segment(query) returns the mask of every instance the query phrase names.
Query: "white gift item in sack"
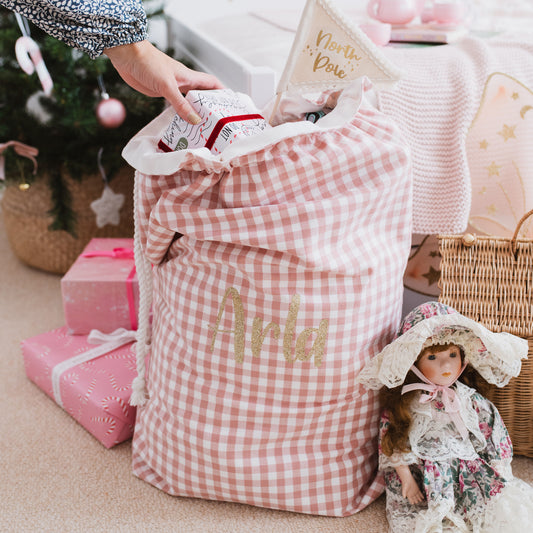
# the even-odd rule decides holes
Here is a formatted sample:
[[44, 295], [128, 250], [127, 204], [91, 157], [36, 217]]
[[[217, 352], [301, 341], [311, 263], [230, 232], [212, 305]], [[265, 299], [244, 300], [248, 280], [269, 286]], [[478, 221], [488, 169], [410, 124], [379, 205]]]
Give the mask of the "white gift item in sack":
[[192, 125], [176, 114], [160, 141], [158, 145], [161, 150], [168, 151], [206, 147], [216, 154], [221, 152], [238, 138], [251, 136], [261, 132], [268, 127], [270, 127], [248, 96], [242, 93], [236, 93], [228, 89], [219, 90], [193, 90], [188, 92], [186, 97], [203, 121], [197, 125]]
[[[321, 515], [346, 516], [364, 508], [382, 493], [383, 485], [377, 474], [377, 441], [379, 409], [376, 393], [360, 387], [355, 380], [363, 365], [390, 342], [399, 324], [403, 290], [402, 277], [411, 245], [411, 177], [409, 153], [392, 121], [367, 103], [368, 81], [360, 80], [344, 90], [335, 108], [316, 123], [304, 120], [280, 125], [236, 143], [217, 156], [204, 149], [159, 153], [156, 145], [168, 123], [171, 110], [164, 112], [133, 139], [123, 152], [127, 161], [136, 168], [136, 252], [141, 294], [153, 295], [153, 325], [146, 378], [147, 401], [138, 408], [132, 452], [134, 473], [169, 494], [234, 502]], [[138, 374], [144, 376], [145, 327], [147, 320], [139, 319]], [[153, 292], [148, 284], [153, 267]]]

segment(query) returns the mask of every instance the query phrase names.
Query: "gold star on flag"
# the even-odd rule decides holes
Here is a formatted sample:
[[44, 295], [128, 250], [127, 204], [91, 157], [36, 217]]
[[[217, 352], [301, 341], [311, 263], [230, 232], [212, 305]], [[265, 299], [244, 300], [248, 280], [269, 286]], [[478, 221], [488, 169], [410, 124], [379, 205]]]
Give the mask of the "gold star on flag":
[[504, 124], [502, 129], [498, 134], [502, 136], [505, 142], [511, 138], [516, 138], [514, 130], [515, 130], [516, 126], [509, 126], [505, 124]]
[[494, 215], [497, 211], [496, 205], [492, 204], [488, 206], [487, 207], [487, 213], [490, 215]]
[[480, 149], [482, 149], [486, 150], [488, 147], [488, 143], [486, 139], [483, 139], [479, 144]]
[[514, 92], [511, 97], [513, 100], [517, 100], [519, 98], [519, 94], [516, 92]]
[[493, 162], [487, 167], [486, 167], [489, 173], [489, 177], [492, 176], [496, 175], [499, 176], [499, 171], [502, 167], [495, 164], [497, 163]]

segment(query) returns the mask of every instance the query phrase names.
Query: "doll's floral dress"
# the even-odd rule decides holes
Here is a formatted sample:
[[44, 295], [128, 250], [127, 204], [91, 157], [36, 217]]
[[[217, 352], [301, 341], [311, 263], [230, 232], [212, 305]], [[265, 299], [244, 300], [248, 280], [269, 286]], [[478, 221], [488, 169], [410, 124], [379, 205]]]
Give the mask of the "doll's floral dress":
[[[452, 418], [446, 411], [439, 394], [434, 400], [424, 403], [415, 398], [411, 405], [413, 421], [409, 438], [411, 451], [407, 453], [395, 453], [391, 456], [385, 456], [379, 447], [379, 465], [384, 474], [386, 485], [386, 509], [391, 533], [474, 532], [499, 532], [504, 533], [533, 531], [533, 488], [526, 483], [513, 477], [510, 465], [512, 457], [512, 445], [504, 424], [497, 410], [491, 402], [474, 390], [459, 382], [455, 385], [460, 407], [460, 414], [468, 430], [469, 439], [464, 440]], [[394, 467], [408, 464], [426, 499], [422, 504], [412, 505], [402, 494], [401, 482]], [[389, 427], [387, 413], [383, 412], [380, 425], [380, 439]]]

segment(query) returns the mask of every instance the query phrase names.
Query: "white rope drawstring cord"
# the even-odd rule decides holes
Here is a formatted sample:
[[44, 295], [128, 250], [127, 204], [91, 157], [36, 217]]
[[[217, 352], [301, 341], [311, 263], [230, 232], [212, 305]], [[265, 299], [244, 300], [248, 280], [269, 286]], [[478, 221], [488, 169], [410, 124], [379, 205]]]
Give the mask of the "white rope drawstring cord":
[[130, 402], [131, 406], [143, 406], [147, 400], [145, 376], [146, 370], [146, 356], [150, 348], [151, 334], [151, 328], [149, 320], [149, 316], [152, 302], [152, 274], [151, 265], [145, 256], [143, 252], [140, 240], [140, 231], [139, 210], [138, 212], [140, 189], [139, 185], [140, 179], [139, 174], [136, 170], [134, 182], [134, 248], [135, 264], [138, 277], [139, 287], [139, 314], [137, 334], [137, 340], [135, 348], [136, 352], [136, 359], [137, 375], [132, 384], [132, 391]]

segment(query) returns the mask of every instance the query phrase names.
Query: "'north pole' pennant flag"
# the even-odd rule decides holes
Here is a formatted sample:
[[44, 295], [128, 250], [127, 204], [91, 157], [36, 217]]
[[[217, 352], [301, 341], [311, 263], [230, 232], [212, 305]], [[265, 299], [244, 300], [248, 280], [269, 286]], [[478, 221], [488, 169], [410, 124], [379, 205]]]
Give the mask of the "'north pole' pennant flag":
[[339, 88], [343, 87], [356, 78], [366, 76], [376, 85], [389, 84], [398, 80], [402, 72], [390, 62], [373, 42], [353, 23], [337, 10], [330, 0], [307, 0], [287, 62], [276, 91], [278, 95], [285, 92], [298, 93]]

